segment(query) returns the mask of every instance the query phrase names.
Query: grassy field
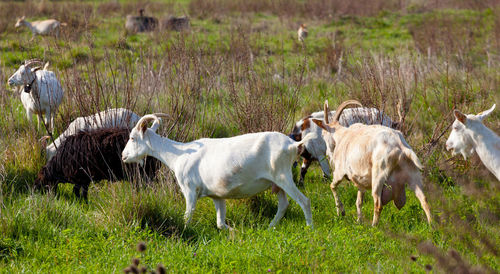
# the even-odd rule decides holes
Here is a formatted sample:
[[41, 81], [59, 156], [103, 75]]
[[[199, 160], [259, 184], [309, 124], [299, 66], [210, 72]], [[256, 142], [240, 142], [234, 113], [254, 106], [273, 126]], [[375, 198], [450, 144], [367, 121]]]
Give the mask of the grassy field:
[[[500, 8], [492, 1], [432, 1], [298, 1], [193, 0], [189, 1], [108, 2], [92, 1], [81, 2], [55, 1], [0, 2], [0, 227], [0, 272], [122, 272], [136, 256], [151, 271], [161, 264], [170, 272], [451, 272], [463, 270], [482, 272], [500, 272], [500, 185], [476, 156], [466, 161], [445, 151], [444, 145], [453, 119], [452, 110], [457, 108], [466, 113], [478, 113], [500, 102]], [[337, 216], [329, 184], [316, 164], [308, 171], [302, 191], [312, 202], [314, 230], [306, 227], [302, 209], [292, 200], [285, 216], [276, 228], [267, 228], [277, 209], [277, 197], [268, 191], [250, 199], [228, 201], [227, 222], [236, 230], [220, 232], [216, 227], [215, 209], [210, 199], [199, 200], [190, 226], [183, 227], [184, 199], [171, 173], [164, 167], [153, 184], [122, 182], [96, 182], [91, 185], [88, 203], [75, 199], [70, 184], [61, 184], [55, 193], [41, 193], [33, 190], [34, 178], [46, 161], [43, 149], [37, 140], [48, 132], [28, 122], [18, 94], [5, 83], [24, 60], [32, 58], [47, 60], [63, 85], [65, 96], [56, 119], [54, 135], [61, 133], [73, 119], [111, 107], [126, 107], [141, 115], [154, 112], [170, 113], [174, 118], [160, 128], [161, 134], [177, 141], [189, 141], [204, 137], [223, 137], [258, 131], [279, 131], [288, 134], [296, 120], [321, 108], [326, 98], [333, 108], [346, 99], [358, 99], [365, 105], [383, 109], [395, 120], [401, 121], [401, 131], [422, 160], [425, 190], [435, 219], [432, 226], [427, 225], [424, 213], [413, 193], [407, 189], [408, 203], [399, 211], [392, 203], [384, 207], [379, 225], [371, 228], [373, 202], [370, 195], [365, 195], [362, 223], [356, 223], [356, 188], [347, 182], [341, 185], [339, 194], [346, 208], [346, 217]], [[136, 13], [140, 7], [160, 19], [173, 15], [188, 15], [191, 20], [191, 30], [181, 33], [165, 30], [129, 35], [124, 30], [125, 15]], [[14, 29], [16, 18], [24, 15], [31, 20], [55, 18], [67, 23], [59, 37], [32, 37], [28, 28]], [[500, 112], [498, 108], [484, 123], [494, 131], [500, 134]], [[296, 31], [301, 22], [308, 24], [309, 36], [303, 45], [297, 41]], [[142, 253], [136, 250], [138, 242], [146, 242], [147, 250]]]

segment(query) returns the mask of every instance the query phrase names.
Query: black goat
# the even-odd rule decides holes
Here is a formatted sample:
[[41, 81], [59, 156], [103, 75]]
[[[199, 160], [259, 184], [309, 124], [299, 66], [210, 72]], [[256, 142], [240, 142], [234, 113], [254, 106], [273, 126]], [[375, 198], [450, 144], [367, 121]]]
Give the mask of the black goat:
[[121, 159], [121, 154], [129, 138], [129, 130], [125, 128], [107, 128], [88, 131], [82, 131], [74, 135], [68, 137], [58, 148], [55, 156], [41, 169], [35, 182], [35, 188], [50, 188], [55, 186], [59, 183], [70, 183], [74, 184], [73, 191], [77, 197], [80, 197], [80, 190], [82, 190], [84, 199], [87, 200], [88, 187], [91, 181], [108, 180], [119, 180], [139, 174], [144, 177], [151, 179], [156, 176], [157, 171], [160, 166], [160, 162], [152, 157], [147, 158], [143, 167], [136, 164], [124, 164]]
[[126, 20], [125, 29], [126, 27], [127, 32], [133, 33], [142, 32], [147, 32], [155, 30], [158, 24], [158, 19], [153, 17], [145, 16], [144, 15], [144, 9], [140, 9], [139, 12], [139, 16], [127, 15]]

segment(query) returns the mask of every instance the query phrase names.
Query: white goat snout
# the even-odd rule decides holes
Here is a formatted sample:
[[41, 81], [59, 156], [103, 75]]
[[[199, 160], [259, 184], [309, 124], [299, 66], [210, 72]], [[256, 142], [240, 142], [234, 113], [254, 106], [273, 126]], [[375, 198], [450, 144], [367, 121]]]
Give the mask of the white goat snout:
[[131, 135], [122, 153], [122, 161], [125, 163], [134, 163], [141, 162], [142, 160], [145, 156], [145, 150], [143, 146], [139, 145], [136, 139], [138, 137], [133, 137], [131, 133]]
[[459, 121], [455, 121], [452, 126], [452, 131], [446, 143], [446, 150], [451, 152], [453, 156], [460, 154], [466, 159], [474, 153], [474, 149], [472, 144], [472, 140], [468, 136], [468, 134], [464, 131], [468, 131], [463, 124]]

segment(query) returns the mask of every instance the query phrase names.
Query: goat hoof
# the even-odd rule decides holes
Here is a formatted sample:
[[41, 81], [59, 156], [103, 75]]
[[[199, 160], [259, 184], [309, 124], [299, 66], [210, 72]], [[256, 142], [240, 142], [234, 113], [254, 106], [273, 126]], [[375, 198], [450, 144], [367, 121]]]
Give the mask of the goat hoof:
[[224, 225], [218, 225], [218, 229], [223, 230], [233, 231], [234, 229], [230, 226], [226, 224], [222, 224]]

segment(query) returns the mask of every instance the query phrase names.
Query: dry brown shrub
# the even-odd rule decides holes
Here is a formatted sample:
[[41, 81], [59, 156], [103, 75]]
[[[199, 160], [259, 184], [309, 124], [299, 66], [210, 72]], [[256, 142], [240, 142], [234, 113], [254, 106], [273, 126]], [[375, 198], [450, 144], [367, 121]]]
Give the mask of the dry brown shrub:
[[263, 57], [258, 63], [254, 59], [253, 49], [255, 43], [249, 35], [250, 26], [241, 26], [232, 31], [228, 53], [229, 59], [224, 70], [226, 71], [228, 80], [227, 87], [228, 93], [224, 109], [224, 118], [228, 124], [234, 125], [240, 133], [267, 131], [275, 131], [286, 132], [293, 121], [294, 114], [298, 106], [298, 94], [302, 85], [303, 67], [291, 77], [277, 79], [274, 72], [269, 68], [273, 67]]
[[465, 67], [471, 70], [477, 58], [474, 58], [476, 54], [486, 55], [486, 53], [480, 45], [484, 45], [488, 35], [484, 33], [485, 27], [485, 22], [481, 15], [465, 17], [444, 13], [432, 13], [423, 17], [421, 21], [410, 24], [409, 31], [413, 38], [416, 47], [422, 54], [429, 55], [444, 56], [457, 64]]
[[345, 60], [344, 56], [346, 53], [346, 49], [344, 45], [342, 32], [338, 31], [331, 36], [333, 36], [329, 41], [329, 42], [325, 47], [316, 57], [315, 62], [317, 66], [326, 68], [330, 73], [339, 73], [340, 75]]
[[238, 0], [234, 1], [228, 0], [211, 0], [207, 1], [201, 0], [195, 0], [190, 2], [189, 7], [190, 14], [202, 18], [219, 16], [222, 14], [235, 13], [233, 12], [244, 13], [254, 13], [258, 12], [269, 13], [284, 17], [290, 17], [301, 16], [309, 18], [330, 18], [337, 15], [357, 15], [361, 16], [374, 15], [384, 10], [397, 10], [400, 6], [399, 1], [390, 1], [378, 0], [374, 1], [362, 0], [351, 1], [335, 0], [316, 0], [302, 1], [294, 0], [290, 1], [280, 0], [276, 1], [264, 0], [248, 1]]
[[97, 12], [99, 15], [108, 16], [118, 13], [121, 11], [121, 6], [119, 2], [117, 1], [111, 1], [107, 2], [104, 2], [99, 4], [97, 8]]

